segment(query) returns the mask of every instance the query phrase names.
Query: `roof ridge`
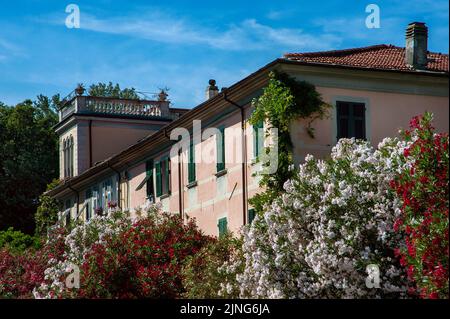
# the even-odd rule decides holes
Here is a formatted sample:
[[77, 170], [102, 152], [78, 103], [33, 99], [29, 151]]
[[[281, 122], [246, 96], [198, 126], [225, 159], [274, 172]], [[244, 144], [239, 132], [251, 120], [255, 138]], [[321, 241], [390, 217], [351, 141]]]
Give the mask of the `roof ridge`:
[[391, 44], [377, 44], [379, 45], [374, 45], [362, 47], [343, 49], [338, 50], [318, 51], [313, 52], [295, 53], [286, 53], [285, 52], [284, 57], [296, 56], [294, 57], [314, 57], [327, 56], [341, 54], [348, 54], [358, 52], [363, 52], [383, 49], [390, 48], [401, 49], [401, 47], [398, 47]]
[[[358, 53], [377, 50], [392, 48], [393, 49], [399, 49], [404, 50], [405, 48], [390, 44], [378, 44], [369, 46], [352, 48], [333, 50], [322, 51], [306, 52], [289, 52], [282, 55], [286, 58], [293, 57], [311, 57], [332, 56], [336, 56], [354, 53]], [[437, 52], [428, 50], [427, 53], [432, 54], [445, 56], [449, 56], [449, 53]]]

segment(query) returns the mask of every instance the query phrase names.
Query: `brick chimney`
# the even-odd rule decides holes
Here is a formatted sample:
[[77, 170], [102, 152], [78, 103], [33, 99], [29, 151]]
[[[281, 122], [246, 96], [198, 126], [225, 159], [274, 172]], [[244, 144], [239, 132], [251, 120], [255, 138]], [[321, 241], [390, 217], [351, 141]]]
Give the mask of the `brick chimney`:
[[208, 99], [215, 97], [217, 94], [218, 96], [219, 90], [217, 86], [216, 87], [216, 82], [214, 79], [210, 79], [209, 82], [209, 84], [206, 89], [206, 100], [210, 100]]
[[419, 22], [413, 22], [408, 25], [406, 32], [406, 50], [405, 54], [406, 64], [410, 66], [415, 69], [426, 69], [427, 63], [427, 51], [428, 29], [425, 23]]

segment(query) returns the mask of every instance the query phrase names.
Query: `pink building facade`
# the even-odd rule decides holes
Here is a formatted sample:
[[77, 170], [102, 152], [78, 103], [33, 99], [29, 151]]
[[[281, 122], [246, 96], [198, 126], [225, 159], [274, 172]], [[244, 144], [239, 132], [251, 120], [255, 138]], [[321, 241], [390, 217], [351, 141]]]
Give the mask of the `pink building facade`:
[[[261, 165], [255, 160], [262, 145], [270, 144], [270, 139], [265, 139], [247, 122], [253, 110], [251, 100], [260, 95], [267, 84], [270, 71], [284, 72], [297, 79], [313, 83], [325, 102], [333, 105], [327, 118], [313, 122], [316, 137], [312, 138], [307, 134], [305, 120], [294, 121], [291, 125], [291, 136], [294, 143], [295, 162], [300, 164], [308, 153], [322, 158], [327, 156], [340, 137], [354, 137], [369, 140], [374, 147], [386, 136], [396, 136], [400, 128], [407, 128], [409, 119], [428, 110], [434, 114], [434, 125], [438, 131], [449, 132], [448, 55], [420, 51], [412, 52], [417, 55], [424, 54], [428, 56], [427, 65], [414, 64], [416, 60], [408, 61], [408, 49], [383, 45], [370, 47], [337, 51], [287, 55], [272, 62], [228, 88], [220, 92], [212, 81], [207, 89], [207, 100], [190, 111], [172, 109], [162, 101], [146, 102], [166, 109], [158, 113], [147, 114], [144, 108], [133, 116], [114, 116], [124, 107], [116, 105], [110, 112], [95, 112], [80, 115], [76, 110], [57, 127], [61, 143], [61, 184], [49, 193], [62, 203], [61, 218], [87, 220], [95, 214], [106, 210], [109, 202], [133, 214], [150, 203], [160, 202], [164, 210], [179, 215], [183, 218], [195, 218], [200, 228], [207, 234], [218, 235], [226, 229], [235, 232], [251, 221], [253, 214], [247, 200], [261, 190], [259, 184]], [[184, 133], [190, 137], [188, 144], [177, 143], [177, 138]], [[71, 135], [74, 139], [72, 144], [66, 142]], [[419, 24], [407, 28], [423, 28]], [[66, 168], [71, 165], [75, 168], [71, 171]]]

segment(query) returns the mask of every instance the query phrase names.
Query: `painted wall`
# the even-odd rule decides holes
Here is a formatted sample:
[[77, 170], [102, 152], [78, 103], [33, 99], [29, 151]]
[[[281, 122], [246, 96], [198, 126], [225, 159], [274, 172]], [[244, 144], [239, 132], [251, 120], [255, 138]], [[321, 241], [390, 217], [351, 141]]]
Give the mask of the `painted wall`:
[[336, 101], [362, 102], [366, 104], [366, 131], [367, 138], [375, 148], [386, 136], [398, 136], [399, 129], [407, 129], [411, 118], [430, 110], [434, 115], [434, 126], [438, 132], [449, 132], [449, 102], [448, 97], [416, 95], [343, 89], [318, 87], [317, 90], [321, 93], [324, 100], [333, 106], [328, 119], [315, 121], [312, 126], [315, 132], [315, 139], [310, 138], [306, 132], [307, 121], [303, 120], [295, 121], [291, 127], [292, 137], [296, 162], [299, 163], [308, 154], [324, 157], [328, 155], [332, 146], [336, 144], [337, 127], [336, 114]]
[[141, 139], [158, 130], [162, 125], [157, 126], [149, 124], [141, 124], [125, 122], [116, 122], [95, 120], [92, 124], [92, 163], [94, 164], [120, 152], [132, 145], [136, 143]]
[[[336, 101], [364, 102], [367, 108], [366, 115], [366, 130], [368, 139], [375, 147], [385, 136], [397, 136], [399, 128], [407, 128], [410, 119], [414, 116], [423, 113], [427, 110], [435, 114], [435, 126], [438, 131], [449, 132], [449, 105], [448, 94], [424, 94], [411, 84], [411, 92], [388, 92], [380, 87], [379, 91], [366, 89], [342, 87], [316, 86], [325, 101], [333, 105], [329, 118], [313, 122], [316, 138], [309, 137], [306, 132], [306, 121], [299, 120], [292, 123], [291, 130], [294, 147], [295, 161], [299, 164], [308, 153], [320, 157], [325, 157], [329, 155], [331, 148], [336, 142], [336, 120], [335, 107]], [[210, 163], [202, 162], [196, 164], [196, 185], [188, 188], [188, 175], [187, 154], [184, 154], [182, 169], [179, 170], [176, 157], [171, 158], [170, 195], [155, 199], [162, 202], [164, 209], [175, 214], [180, 214], [180, 195], [182, 199], [181, 206], [185, 215], [196, 219], [198, 224], [205, 233], [218, 236], [218, 220], [223, 217], [227, 217], [229, 230], [237, 232], [243, 223], [243, 214], [247, 215], [247, 211], [243, 212], [242, 171], [241, 161], [232, 160], [232, 155], [237, 155], [232, 151], [233, 145], [240, 151], [242, 144], [239, 140], [229, 145], [234, 131], [240, 131], [240, 112], [236, 111], [202, 128], [225, 126], [226, 160], [226, 174], [216, 177], [216, 140], [214, 135], [195, 145], [197, 162], [200, 158], [200, 148], [210, 150], [213, 159]], [[95, 160], [122, 150], [127, 142], [121, 140], [138, 139], [139, 132], [103, 124], [94, 128]], [[129, 207], [131, 211], [147, 202], [146, 185], [139, 190], [135, 190], [146, 177], [145, 161], [127, 168], [129, 191]], [[261, 191], [258, 185], [259, 178], [252, 175], [261, 169], [260, 165], [252, 163], [253, 155], [253, 129], [247, 123], [246, 128], [247, 161], [246, 165], [247, 173], [248, 198]], [[149, 155], [155, 162], [168, 155], [170, 150], [170, 148], [156, 154], [149, 150]], [[245, 112], [246, 119], [250, 116], [252, 109], [247, 105]], [[179, 190], [179, 177], [182, 181], [182, 186]]]

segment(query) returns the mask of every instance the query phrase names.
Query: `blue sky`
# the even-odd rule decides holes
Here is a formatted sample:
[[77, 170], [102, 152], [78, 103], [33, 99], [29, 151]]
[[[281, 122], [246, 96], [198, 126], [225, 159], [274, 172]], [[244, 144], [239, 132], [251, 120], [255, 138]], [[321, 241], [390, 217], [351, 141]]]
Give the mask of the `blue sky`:
[[[77, 0], [16, 0], [0, 2], [0, 101], [12, 105], [41, 93], [47, 95], [59, 93], [64, 96], [79, 83], [117, 82], [123, 87], [135, 87], [138, 91], [153, 92], [168, 86], [170, 99], [175, 107], [192, 107], [204, 100], [204, 91], [209, 78], [216, 79], [219, 87], [231, 85], [284, 53], [338, 49], [384, 43], [404, 46], [404, 31], [407, 24], [413, 21], [425, 21], [429, 28], [429, 50], [448, 53], [449, 19], [448, 0], [330, 1], [285, 1], [281, 0], [237, 1], [185, 1]], [[366, 16], [365, 7], [372, 2], [380, 7], [381, 29], [367, 29], [365, 25]], [[80, 29], [67, 29], [65, 7], [72, 3], [78, 5], [81, 12]]]

